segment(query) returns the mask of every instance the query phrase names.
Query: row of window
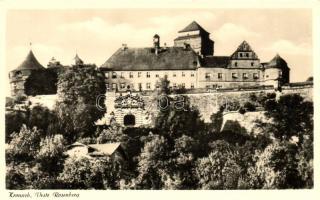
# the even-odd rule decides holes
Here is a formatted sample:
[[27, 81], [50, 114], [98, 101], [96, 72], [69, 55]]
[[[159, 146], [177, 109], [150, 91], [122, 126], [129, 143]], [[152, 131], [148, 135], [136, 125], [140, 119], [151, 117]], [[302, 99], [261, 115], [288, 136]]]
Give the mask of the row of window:
[[[125, 83], [120, 83], [119, 86], [119, 88], [123, 90], [124, 89], [134, 89], [134, 87], [130, 85], [126, 85]], [[107, 89], [112, 89], [113, 90], [117, 89], [117, 83], [113, 83], [109, 85], [109, 83], [106, 84]], [[181, 87], [185, 88], [185, 83], [180, 84], [178, 85], [175, 83], [172, 84], [173, 88]], [[146, 83], [145, 86], [146, 89], [151, 89], [151, 83]], [[138, 88], [136, 89], [141, 90], [142, 88], [142, 83], [138, 83]], [[191, 88], [195, 88], [194, 83], [191, 83]], [[156, 88], [158, 88], [161, 86], [157, 84], [156, 83]], [[110, 87], [111, 85], [111, 88]]]
[[[112, 72], [111, 78], [115, 79], [116, 77], [117, 79], [118, 75], [116, 72]], [[137, 72], [135, 76], [139, 78], [142, 77], [142, 72]], [[134, 78], [134, 72], [129, 72], [129, 78]], [[146, 74], [145, 74], [147, 78], [150, 78], [151, 77], [151, 73], [150, 72], [146, 72]], [[124, 78], [124, 74], [126, 73], [122, 72], [121, 72], [119, 77], [122, 78]], [[178, 73], [173, 72], [172, 75], [172, 77], [177, 77], [177, 75]], [[181, 72], [181, 76], [184, 77], [186, 76], [186, 73], [185, 72]], [[109, 77], [109, 73], [106, 73], [105, 75], [108, 80]], [[193, 72], [189, 75], [192, 77], [196, 76], [195, 75]], [[159, 78], [159, 74], [155, 74], [155, 77], [158, 78]], [[167, 76], [169, 75], [167, 74], [166, 74]]]
[[[242, 76], [244, 79], [248, 79], [249, 78], [249, 74], [247, 73], [243, 73]], [[210, 79], [212, 76], [212, 74], [210, 73], [206, 73], [205, 76], [206, 79]], [[258, 73], [253, 73], [253, 77], [254, 79], [258, 79], [259, 77]], [[238, 73], [232, 73], [232, 78], [238, 78]], [[222, 79], [223, 76], [222, 73], [218, 73], [218, 79]]]
[[[234, 66], [237, 67], [238, 65], [238, 63], [236, 62], [234, 62]], [[254, 62], [251, 62], [250, 65], [253, 66], [254, 66]]]

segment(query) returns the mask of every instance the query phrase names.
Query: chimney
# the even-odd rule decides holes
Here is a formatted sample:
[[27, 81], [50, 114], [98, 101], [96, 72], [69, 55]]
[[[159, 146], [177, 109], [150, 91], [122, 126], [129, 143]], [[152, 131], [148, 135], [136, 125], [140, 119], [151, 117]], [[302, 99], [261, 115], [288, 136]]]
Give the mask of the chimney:
[[153, 44], [156, 56], [159, 52], [160, 48], [160, 36], [157, 34], [156, 33], [153, 37]]
[[164, 45], [163, 49], [167, 50], [165, 49], [167, 49], [167, 44], [165, 42]]
[[128, 44], [122, 44], [122, 50], [124, 51], [128, 48], [127, 45]]

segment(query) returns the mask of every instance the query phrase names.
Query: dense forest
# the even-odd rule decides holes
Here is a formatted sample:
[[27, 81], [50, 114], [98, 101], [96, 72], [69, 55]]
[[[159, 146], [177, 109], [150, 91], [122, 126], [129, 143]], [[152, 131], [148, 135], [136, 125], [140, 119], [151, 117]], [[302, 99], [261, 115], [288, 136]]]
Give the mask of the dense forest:
[[[96, 96], [106, 92], [103, 73], [93, 66], [74, 66], [59, 75], [57, 82], [58, 100], [53, 111], [41, 106], [30, 107], [25, 111], [12, 111], [6, 113], [6, 163], [7, 167], [6, 178], [6, 188], [11, 189], [191, 189], [264, 189], [313, 188], [313, 102], [307, 101], [298, 94], [284, 95], [278, 99], [273, 95], [251, 97], [264, 109], [263, 113], [269, 122], [255, 121], [255, 127], [260, 130], [261, 134], [245, 134], [235, 131], [220, 131], [223, 119], [224, 106], [217, 112], [212, 113], [211, 123], [204, 123], [197, 108], [189, 103], [188, 98], [184, 96], [183, 110], [172, 105], [160, 110], [154, 122], [154, 127], [122, 127], [113, 121], [107, 126], [96, 126], [94, 122], [101, 118], [105, 112], [95, 106]], [[121, 162], [107, 156], [100, 158], [80, 158], [68, 157], [64, 154], [68, 146], [76, 141], [86, 144], [100, 144], [114, 142], [120, 142], [128, 157], [127, 162]], [[160, 89], [155, 96], [164, 95], [171, 99], [167, 80], [162, 80]], [[250, 103], [248, 98], [248, 103], [238, 111], [241, 113], [255, 111], [254, 104]]]

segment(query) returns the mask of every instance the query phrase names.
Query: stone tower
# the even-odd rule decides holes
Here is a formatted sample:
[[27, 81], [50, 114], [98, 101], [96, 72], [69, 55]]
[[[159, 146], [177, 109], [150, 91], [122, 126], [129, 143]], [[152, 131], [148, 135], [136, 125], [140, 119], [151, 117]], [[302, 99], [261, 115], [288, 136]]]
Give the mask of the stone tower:
[[200, 55], [205, 56], [209, 56], [214, 54], [214, 41], [210, 39], [209, 35], [211, 34], [207, 32], [207, 31], [200, 26], [197, 22], [193, 21], [193, 22], [183, 29], [178, 32], [178, 36], [174, 41], [174, 46], [181, 47], [189, 46], [196, 52]]
[[31, 49], [29, 53], [23, 62], [15, 69], [9, 72], [9, 76], [11, 89], [11, 95], [14, 96], [18, 96], [25, 95], [25, 89], [24, 84], [26, 80], [31, 74], [34, 71], [41, 70], [45, 70], [45, 68], [38, 62]]
[[286, 61], [278, 54], [272, 59], [272, 60], [265, 65], [265, 72], [264, 77], [265, 85], [272, 85], [276, 88], [278, 88], [282, 86], [284, 84], [289, 83], [290, 79], [290, 69], [288, 66]]

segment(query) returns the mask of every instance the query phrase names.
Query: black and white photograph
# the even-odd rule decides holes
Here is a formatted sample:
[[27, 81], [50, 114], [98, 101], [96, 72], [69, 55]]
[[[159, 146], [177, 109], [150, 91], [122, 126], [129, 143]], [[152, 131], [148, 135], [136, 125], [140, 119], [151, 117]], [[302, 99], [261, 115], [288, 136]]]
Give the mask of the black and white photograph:
[[[3, 100], [5, 97], [3, 147], [5, 154], [5, 189], [10, 197], [47, 197], [36, 191], [49, 190], [54, 197], [78, 197], [74, 190], [179, 190], [278, 190], [291, 189], [309, 191], [315, 188], [314, 167], [314, 39], [313, 8], [160, 8], [154, 8], [7, 9], [5, 16], [4, 62], [5, 66]], [[34, 192], [22, 193], [30, 190]]]

